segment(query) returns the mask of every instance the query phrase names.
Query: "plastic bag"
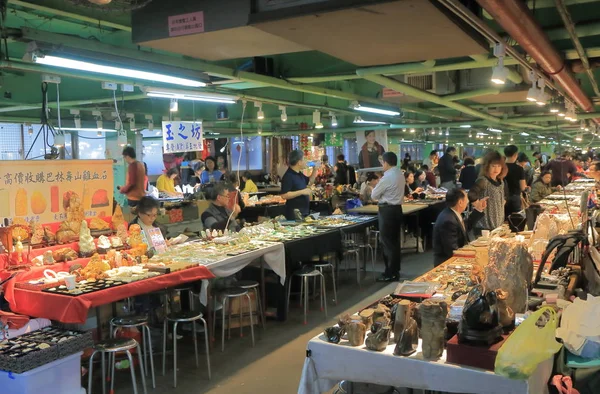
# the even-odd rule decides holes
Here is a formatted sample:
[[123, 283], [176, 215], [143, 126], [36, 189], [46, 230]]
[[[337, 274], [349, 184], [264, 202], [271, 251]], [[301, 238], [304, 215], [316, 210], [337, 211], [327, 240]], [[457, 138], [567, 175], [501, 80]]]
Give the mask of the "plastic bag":
[[[559, 351], [562, 345], [556, 341], [555, 336], [558, 320], [556, 313], [552, 308], [544, 307], [535, 312], [522, 323], [516, 329], [499, 350], [495, 362], [495, 373], [513, 379], [526, 379], [531, 376], [539, 364], [546, 360]], [[546, 324], [542, 327], [538, 327], [538, 319], [548, 317]]]
[[360, 199], [356, 198], [354, 199], [348, 199], [346, 202], [346, 210], [355, 208], [362, 207], [362, 203]]

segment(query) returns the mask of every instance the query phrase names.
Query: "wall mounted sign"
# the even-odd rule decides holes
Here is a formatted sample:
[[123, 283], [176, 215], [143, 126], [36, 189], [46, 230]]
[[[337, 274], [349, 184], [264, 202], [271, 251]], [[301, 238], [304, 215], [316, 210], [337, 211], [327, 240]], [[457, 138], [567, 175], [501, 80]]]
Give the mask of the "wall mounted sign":
[[173, 37], [193, 34], [205, 32], [204, 23], [204, 14], [202, 10], [198, 12], [190, 13], [172, 16], [168, 16], [168, 21], [169, 37]]

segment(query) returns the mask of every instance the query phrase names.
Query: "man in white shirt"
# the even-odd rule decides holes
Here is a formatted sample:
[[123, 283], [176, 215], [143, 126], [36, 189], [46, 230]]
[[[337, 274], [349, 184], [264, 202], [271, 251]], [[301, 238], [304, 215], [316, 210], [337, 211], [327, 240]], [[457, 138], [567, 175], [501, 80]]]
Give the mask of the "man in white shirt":
[[378, 201], [379, 209], [378, 213], [380, 237], [383, 247], [384, 260], [386, 268], [384, 273], [378, 281], [390, 282], [399, 280], [400, 276], [401, 254], [400, 236], [403, 217], [402, 208], [402, 204], [404, 196], [405, 182], [405, 177], [401, 170], [397, 167], [398, 161], [397, 155], [392, 152], [386, 152], [382, 155], [384, 174], [373, 190], [371, 196], [372, 199]]
[[483, 212], [487, 206], [487, 197], [473, 203], [473, 210], [467, 219], [463, 221], [462, 214], [468, 206], [469, 202], [466, 192], [463, 189], [455, 188], [449, 190], [446, 196], [446, 202], [447, 206], [439, 215], [436, 220], [433, 231], [433, 240], [434, 266], [437, 266], [452, 257], [454, 251], [468, 244], [469, 240], [469, 232], [474, 225], [478, 221], [483, 217]]

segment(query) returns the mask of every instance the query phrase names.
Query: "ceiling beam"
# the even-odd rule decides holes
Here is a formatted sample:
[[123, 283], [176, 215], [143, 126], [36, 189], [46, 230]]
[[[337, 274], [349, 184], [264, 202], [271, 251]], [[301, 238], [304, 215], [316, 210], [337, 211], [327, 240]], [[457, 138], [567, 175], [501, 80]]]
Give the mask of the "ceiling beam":
[[[64, 108], [74, 109], [76, 107], [87, 105], [107, 103], [112, 103], [114, 99], [112, 96], [103, 98], [89, 99], [75, 100], [61, 101], [60, 106]], [[39, 109], [43, 108], [41, 103], [34, 104], [18, 103], [13, 103], [9, 101], [0, 101], [0, 105], [7, 105], [4, 107], [0, 108], [0, 113], [25, 111]], [[148, 98], [143, 94], [134, 94], [130, 95], [125, 95], [118, 98], [118, 101], [126, 101], [143, 99]], [[58, 106], [56, 102], [48, 102], [48, 107], [55, 108]], [[86, 110], [90, 110], [93, 108], [86, 108]]]
[[56, 16], [75, 20], [93, 25], [99, 27], [106, 27], [129, 32], [133, 31], [131, 27], [111, 22], [93, 18], [73, 13], [28, 2], [19, 0], [9, 0], [9, 5], [12, 9], [16, 6], [33, 10]]

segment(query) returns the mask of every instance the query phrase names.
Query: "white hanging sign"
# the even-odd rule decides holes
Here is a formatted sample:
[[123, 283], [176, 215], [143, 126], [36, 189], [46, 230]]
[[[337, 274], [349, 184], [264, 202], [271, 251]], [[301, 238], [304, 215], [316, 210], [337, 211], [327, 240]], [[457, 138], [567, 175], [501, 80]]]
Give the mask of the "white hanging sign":
[[202, 122], [165, 121], [162, 122], [163, 142], [163, 153], [173, 153], [197, 151], [203, 150], [203, 133]]

